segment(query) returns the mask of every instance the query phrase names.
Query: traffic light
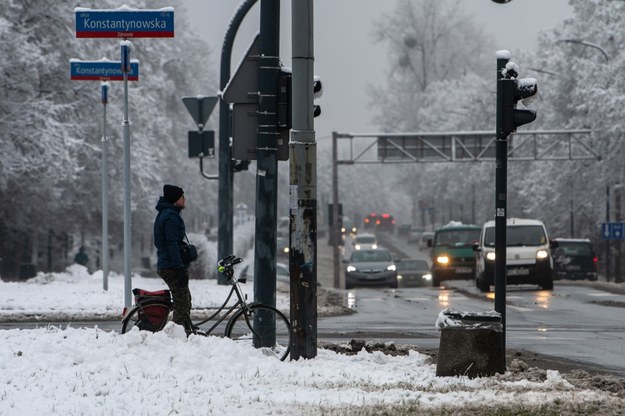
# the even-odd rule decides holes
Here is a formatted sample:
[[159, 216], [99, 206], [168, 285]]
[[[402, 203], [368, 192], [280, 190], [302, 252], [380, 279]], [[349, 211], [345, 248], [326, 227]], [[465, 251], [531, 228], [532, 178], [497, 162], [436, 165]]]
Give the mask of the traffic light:
[[502, 116], [502, 122], [501, 127], [503, 135], [508, 135], [517, 130], [518, 127], [532, 122], [536, 119], [536, 111], [528, 109], [516, 109], [518, 101], [527, 99], [536, 95], [537, 91], [537, 81], [533, 78], [517, 78], [517, 65], [510, 61], [506, 66], [505, 77], [497, 81], [501, 83], [501, 98], [502, 106], [500, 109]]
[[277, 111], [278, 115], [278, 130], [290, 130], [292, 126], [291, 107], [291, 96], [292, 74], [290, 70], [282, 67], [280, 72], [280, 76], [278, 82], [278, 86], [277, 103], [278, 107]]
[[[317, 77], [319, 76], [314, 76], [313, 87], [313, 98], [316, 99], [320, 98], [323, 92], [321, 78]], [[321, 107], [317, 104], [313, 105], [313, 115], [314, 117], [318, 117], [321, 113]]]
[[[285, 130], [290, 130], [292, 127], [292, 110], [291, 105], [292, 83], [292, 73], [290, 68], [285, 67], [281, 67], [280, 76], [278, 82], [277, 102], [278, 108], [277, 112], [278, 114], [278, 129], [282, 131]], [[313, 99], [318, 99], [323, 94], [321, 78], [315, 75], [313, 81]], [[321, 107], [315, 104], [313, 107], [313, 116], [318, 117], [321, 113]]]

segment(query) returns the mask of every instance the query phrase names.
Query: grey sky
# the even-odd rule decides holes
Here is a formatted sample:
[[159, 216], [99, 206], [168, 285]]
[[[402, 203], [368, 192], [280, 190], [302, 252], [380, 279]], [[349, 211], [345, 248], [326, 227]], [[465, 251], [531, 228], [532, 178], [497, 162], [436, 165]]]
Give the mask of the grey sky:
[[[385, 73], [389, 66], [383, 45], [372, 43], [373, 21], [383, 14], [392, 12], [396, 7], [397, 0], [316, 0], [314, 4], [315, 20], [315, 73], [322, 78], [324, 85], [323, 97], [318, 101], [322, 108], [322, 116], [314, 120], [318, 138], [327, 137], [334, 130], [344, 132], [373, 132], [378, 130], [371, 122], [372, 113], [369, 109], [368, 85], [384, 86]], [[542, 30], [550, 29], [573, 14], [567, 0], [514, 0], [504, 6], [488, 0], [462, 0], [461, 4], [494, 39], [497, 49], [508, 49], [513, 53], [519, 50], [530, 50], [535, 47], [538, 33]], [[241, 0], [182, 0], [190, 13], [192, 29], [197, 31], [213, 48], [215, 70], [218, 74], [221, 49], [226, 28]], [[233, 71], [252, 38], [259, 29], [259, 7], [261, 0], [257, 1], [237, 33], [232, 65]], [[291, 48], [289, 39], [291, 35], [290, 14], [291, 1], [281, 0], [281, 56], [284, 65], [291, 66]], [[214, 90], [197, 93], [213, 94]]]

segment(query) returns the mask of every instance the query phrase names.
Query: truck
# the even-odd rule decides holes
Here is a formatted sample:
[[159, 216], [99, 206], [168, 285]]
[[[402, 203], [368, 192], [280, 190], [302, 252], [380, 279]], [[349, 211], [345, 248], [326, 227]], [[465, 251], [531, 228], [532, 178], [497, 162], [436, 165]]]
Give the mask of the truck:
[[433, 287], [439, 287], [442, 281], [447, 280], [451, 280], [474, 279], [476, 263], [473, 250], [473, 246], [479, 239], [481, 227], [476, 225], [452, 221], [436, 230], [432, 239], [429, 239], [427, 244], [430, 249], [431, 270]]

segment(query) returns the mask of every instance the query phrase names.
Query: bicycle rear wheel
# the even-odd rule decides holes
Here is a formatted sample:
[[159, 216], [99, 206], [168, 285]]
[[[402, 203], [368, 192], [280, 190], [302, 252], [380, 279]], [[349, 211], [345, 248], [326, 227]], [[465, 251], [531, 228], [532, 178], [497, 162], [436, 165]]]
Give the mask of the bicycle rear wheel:
[[236, 341], [248, 342], [256, 348], [260, 348], [266, 355], [274, 356], [282, 361], [286, 359], [289, 354], [291, 342], [291, 327], [286, 317], [278, 310], [269, 306], [256, 304], [249, 306], [247, 310], [241, 309], [230, 319], [226, 328], [225, 335], [230, 338]]
[[161, 303], [155, 303], [147, 303], [134, 306], [123, 319], [121, 333], [123, 334], [131, 330], [132, 328], [137, 327], [141, 330], [146, 330], [152, 332], [160, 331], [165, 325], [167, 321], [170, 309], [169, 307]]

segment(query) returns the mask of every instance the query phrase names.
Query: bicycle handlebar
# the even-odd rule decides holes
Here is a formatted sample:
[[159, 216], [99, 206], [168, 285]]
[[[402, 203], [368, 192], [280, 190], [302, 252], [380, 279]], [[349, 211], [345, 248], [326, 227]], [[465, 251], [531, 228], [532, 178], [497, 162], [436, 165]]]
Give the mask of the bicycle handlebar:
[[229, 255], [218, 261], [218, 272], [223, 273], [226, 269], [230, 269], [235, 265], [244, 261], [240, 258], [239, 258], [234, 255]]

